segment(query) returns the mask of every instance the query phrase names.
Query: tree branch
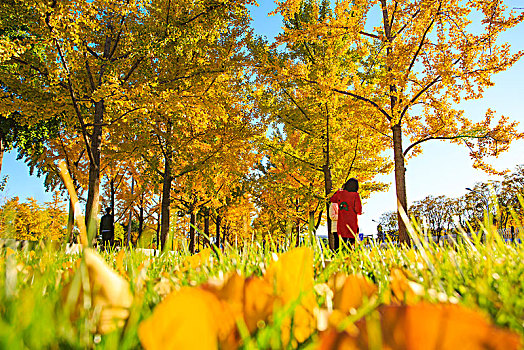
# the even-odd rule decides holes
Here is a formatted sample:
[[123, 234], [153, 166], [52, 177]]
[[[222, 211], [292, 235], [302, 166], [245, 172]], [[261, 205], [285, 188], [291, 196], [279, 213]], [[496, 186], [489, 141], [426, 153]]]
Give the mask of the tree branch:
[[340, 90], [332, 87], [332, 91], [338, 92], [342, 94], [348, 95], [359, 100], [365, 101], [366, 102], [372, 105], [386, 117], [389, 122], [392, 118], [390, 117], [388, 113], [377, 104], [369, 99], [352, 93], [347, 91]]
[[413, 143], [408, 147], [407, 147], [403, 153], [405, 157], [409, 151], [417, 145], [424, 142], [431, 140], [442, 140], [463, 139], [467, 139], [471, 138], [476, 139], [481, 139], [486, 138], [490, 136], [489, 132], [484, 135], [480, 136], [466, 135], [444, 136], [429, 136], [421, 139]]

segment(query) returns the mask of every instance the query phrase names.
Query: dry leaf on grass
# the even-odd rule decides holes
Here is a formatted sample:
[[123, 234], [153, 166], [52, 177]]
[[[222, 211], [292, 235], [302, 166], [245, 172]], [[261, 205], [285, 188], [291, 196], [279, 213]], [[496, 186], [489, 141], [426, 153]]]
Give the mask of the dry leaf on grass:
[[300, 299], [299, 305], [295, 308], [292, 319], [290, 317], [285, 319], [282, 325], [282, 342], [285, 346], [290, 340], [290, 327], [293, 326], [292, 334], [296, 340], [300, 343], [306, 340], [316, 329], [317, 324], [315, 319], [314, 310], [318, 307], [315, 299], [314, 290], [313, 253], [311, 249], [303, 247], [291, 250], [283, 254], [268, 267], [264, 278], [273, 288], [277, 296], [282, 299], [285, 305]]
[[213, 293], [199, 288], [184, 287], [179, 290], [168, 295], [154, 310], [153, 315], [141, 323], [138, 330], [138, 334], [142, 345], [148, 350], [163, 349], [203, 349], [218, 349], [219, 334], [234, 324], [232, 315], [225, 313], [219, 300]]
[[395, 350], [434, 349], [448, 350], [461, 349], [467, 350], [471, 349], [516, 350], [522, 347], [520, 336], [514, 332], [495, 327], [483, 314], [458, 305], [421, 303], [414, 305], [384, 305], [378, 308], [379, 318], [376, 325], [371, 321], [361, 320], [356, 323], [359, 331], [353, 334], [344, 331], [338, 332], [334, 327], [322, 333], [318, 349], [368, 349], [370, 345], [369, 340], [378, 341], [376, 336], [368, 337], [369, 333], [377, 326], [381, 336], [382, 348]]
[[[96, 331], [102, 334], [110, 332], [124, 325], [125, 321], [129, 315], [129, 307], [131, 306], [133, 299], [128, 282], [114, 271], [99, 254], [88, 248], [84, 249], [85, 263], [87, 268], [90, 291], [90, 295], [91, 303], [93, 308], [99, 311], [99, 318]], [[84, 302], [84, 292], [81, 288], [77, 292], [76, 301], [73, 300], [75, 307], [72, 314], [73, 317], [77, 315]], [[74, 280], [64, 287], [63, 293], [63, 299], [67, 303], [70, 297], [71, 287], [74, 282]], [[77, 274], [81, 272], [77, 268]]]
[[390, 287], [392, 295], [391, 301], [403, 304], [414, 304], [421, 300], [421, 298], [425, 293], [424, 287], [420, 284], [416, 282], [409, 280], [406, 275], [401, 269], [397, 268], [392, 268], [390, 275]]

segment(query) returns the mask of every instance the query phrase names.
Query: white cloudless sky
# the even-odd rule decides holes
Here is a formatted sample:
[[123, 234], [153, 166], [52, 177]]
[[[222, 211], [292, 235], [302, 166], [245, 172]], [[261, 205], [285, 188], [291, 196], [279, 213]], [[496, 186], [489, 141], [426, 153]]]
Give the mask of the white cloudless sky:
[[[443, 141], [430, 141], [423, 144], [423, 153], [415, 158], [408, 160], [406, 178], [408, 202], [419, 200], [429, 195], [444, 195], [457, 198], [466, 192], [465, 187], [473, 187], [475, 183], [497, 178], [488, 176], [483, 172], [472, 168], [472, 162], [465, 147]], [[482, 99], [464, 102], [459, 106], [465, 110], [465, 115], [474, 120], [481, 120], [488, 108], [495, 110], [497, 116], [503, 115], [520, 122], [519, 131], [524, 133], [524, 59], [521, 59], [510, 69], [495, 76], [493, 80], [496, 85], [487, 89]], [[32, 196], [40, 202], [49, 201], [52, 194], [44, 192], [43, 179], [29, 175], [29, 170], [23, 162], [16, 160], [16, 152], [8, 152], [4, 156], [1, 178], [9, 176], [7, 187], [0, 195], [0, 202], [14, 196], [19, 196], [22, 200]], [[376, 232], [376, 224], [372, 220], [378, 220], [381, 214], [395, 209], [396, 203], [394, 187], [394, 174], [380, 176], [380, 180], [391, 184], [390, 190], [382, 193], [376, 193], [364, 202], [364, 212], [359, 221], [361, 232], [371, 234]], [[259, 0], [259, 7], [252, 7], [253, 26], [257, 34], [266, 36], [270, 40], [281, 31], [282, 24], [280, 16], [268, 16], [267, 14], [275, 9], [275, 3], [267, 0]], [[516, 165], [524, 163], [524, 140], [513, 143], [510, 150], [490, 162], [498, 169], [514, 169]], [[512, 51], [524, 50], [524, 23], [503, 34], [502, 40], [512, 43]], [[524, 7], [524, 0], [513, 0], [505, 2], [509, 8]]]

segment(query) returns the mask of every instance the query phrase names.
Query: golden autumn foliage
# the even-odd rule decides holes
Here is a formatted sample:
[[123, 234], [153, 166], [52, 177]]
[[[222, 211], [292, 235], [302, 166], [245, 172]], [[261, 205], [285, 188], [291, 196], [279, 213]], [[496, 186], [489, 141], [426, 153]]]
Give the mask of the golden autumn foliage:
[[[498, 155], [507, 149], [512, 142], [524, 136], [517, 129], [517, 123], [502, 115], [496, 122], [494, 110], [488, 109], [482, 121], [468, 120], [459, 104], [461, 100], [480, 99], [487, 88], [493, 85], [492, 77], [514, 65], [524, 55], [523, 51], [511, 52], [510, 44], [498, 40], [500, 34], [524, 21], [524, 14], [509, 11], [504, 1], [408, 1], [386, 0], [340, 1], [334, 3], [318, 0], [303, 1], [289, 0], [279, 2], [275, 13], [280, 13], [288, 23], [292, 23], [305, 12], [316, 21], [303, 22], [300, 26], [286, 26], [272, 47], [285, 45], [288, 50], [307, 45], [309, 41], [327, 48], [328, 54], [318, 58], [314, 46], [308, 51], [311, 57], [320, 60], [324, 57], [338, 57], [342, 60], [345, 74], [340, 74], [335, 70], [328, 70], [326, 74], [318, 74], [310, 65], [299, 60], [293, 60], [278, 70], [283, 79], [299, 79], [324, 93], [332, 92], [345, 96], [355, 105], [354, 110], [365, 111], [366, 118], [354, 119], [357, 125], [370, 129], [386, 138], [394, 154], [396, 193], [401, 207], [406, 211], [405, 163], [410, 151], [421, 153], [420, 144], [430, 140], [446, 140], [466, 144], [476, 167], [491, 173], [498, 172], [486, 162], [486, 158]], [[400, 241], [408, 243], [410, 239], [399, 215]]]
[[7, 201], [0, 209], [0, 228], [6, 237], [10, 237], [19, 240], [27, 240], [31, 241], [46, 240], [60, 241], [65, 238], [67, 219], [67, 215], [62, 202], [56, 193], [52, 201], [43, 206], [39, 205], [34, 198], [29, 198], [24, 202], [20, 202], [19, 198], [15, 197]]

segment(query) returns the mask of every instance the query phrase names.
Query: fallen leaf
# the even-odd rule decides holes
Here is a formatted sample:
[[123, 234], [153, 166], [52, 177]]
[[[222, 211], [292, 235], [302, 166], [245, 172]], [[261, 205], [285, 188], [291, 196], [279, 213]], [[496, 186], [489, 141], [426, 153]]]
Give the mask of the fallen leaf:
[[404, 304], [414, 304], [418, 302], [425, 293], [424, 287], [420, 284], [415, 282], [408, 279], [406, 275], [402, 270], [397, 268], [392, 268], [390, 276], [390, 287], [392, 295], [392, 301]]
[[6, 255], [5, 253], [6, 258], [14, 254], [15, 254], [15, 252], [12, 248], [8, 247], [6, 249]]
[[[87, 268], [90, 290], [90, 297], [93, 308], [99, 310], [99, 320], [96, 331], [103, 334], [113, 331], [118, 327], [122, 327], [129, 314], [129, 307], [131, 306], [133, 299], [128, 282], [114, 271], [99, 254], [89, 248], [84, 249], [85, 263]], [[84, 299], [83, 301], [84, 292], [81, 288], [74, 301], [75, 309], [72, 314], [72, 318], [79, 314], [79, 309], [83, 307]], [[68, 302], [69, 295], [73, 281], [72, 281], [64, 287], [62, 294], [64, 302]], [[81, 273], [77, 268], [77, 273]]]
[[273, 312], [273, 308], [277, 297], [273, 293], [273, 288], [266, 280], [258, 277], [250, 277], [245, 281], [244, 288], [244, 303], [243, 308], [244, 316], [244, 320], [249, 331], [252, 335], [258, 328], [258, 326], [261, 322], [268, 323]]
[[123, 276], [125, 276], [127, 279], [128, 277], [127, 272], [124, 265], [123, 260], [125, 256], [125, 250], [123, 249], [121, 250], [120, 250], [115, 259], [117, 271]]
[[319, 342], [317, 349], [320, 350], [350, 350], [359, 349], [356, 341], [354, 337], [350, 336], [347, 332], [343, 331], [341, 332], [337, 331], [335, 327], [332, 327], [325, 331], [321, 332]]
[[[379, 318], [378, 322], [383, 349], [399, 350], [404, 349], [412, 350], [417, 349], [471, 349], [516, 350], [522, 348], [522, 341], [519, 335], [512, 331], [498, 328], [491, 324], [488, 318], [479, 312], [455, 304], [438, 304], [421, 303], [414, 305], [383, 305], [378, 308]], [[371, 324], [364, 318], [356, 322], [359, 332], [338, 331], [333, 327], [321, 334], [318, 346], [319, 349], [368, 349], [371, 345], [368, 338]], [[376, 337], [371, 338], [376, 341]]]
[[369, 299], [378, 292], [377, 286], [370, 282], [363, 276], [359, 274], [353, 274], [346, 277], [341, 287], [338, 290], [335, 282], [328, 281], [328, 284], [333, 286], [333, 291], [334, 295], [333, 300], [333, 308], [347, 314], [349, 313], [351, 309], [357, 309], [363, 304], [364, 300]]
[[282, 299], [284, 305], [299, 300], [299, 305], [295, 307], [292, 319], [289, 317], [284, 320], [282, 324], [282, 343], [285, 345], [289, 344], [290, 338], [290, 327], [293, 327], [292, 333], [295, 339], [300, 343], [306, 340], [313, 333], [316, 328], [316, 320], [314, 315], [314, 311], [317, 306], [314, 291], [313, 254], [313, 250], [303, 247], [291, 250], [283, 254], [269, 266], [264, 277], [269, 284], [273, 285], [273, 289], [277, 296]]
[[197, 254], [189, 256], [185, 259], [183, 264], [182, 271], [185, 271], [191, 269], [195, 269], [199, 267], [208, 261], [213, 251], [209, 248], [206, 248]]
[[226, 315], [220, 302], [213, 293], [199, 288], [184, 287], [167, 296], [160, 304], [156, 306], [151, 316], [139, 325], [138, 334], [142, 345], [148, 350], [165, 349], [198, 349], [205, 350], [218, 348], [220, 328], [226, 323], [226, 328], [230, 328], [228, 324], [234, 323], [233, 318]]

